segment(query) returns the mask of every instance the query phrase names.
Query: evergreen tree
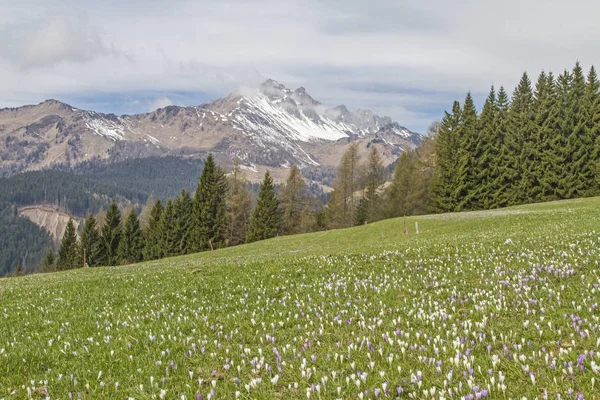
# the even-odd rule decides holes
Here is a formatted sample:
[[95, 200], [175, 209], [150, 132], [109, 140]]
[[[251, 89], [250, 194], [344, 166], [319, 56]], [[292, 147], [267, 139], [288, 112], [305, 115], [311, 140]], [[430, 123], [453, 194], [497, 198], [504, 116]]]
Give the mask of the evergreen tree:
[[534, 109], [534, 97], [530, 79], [526, 73], [524, 73], [515, 91], [509, 112], [509, 134], [507, 142], [508, 149], [514, 161], [513, 167], [515, 171], [515, 177], [512, 181], [507, 192], [507, 204], [519, 204], [531, 202], [530, 197], [531, 189], [539, 185], [534, 179], [535, 175], [534, 171], [536, 159], [536, 131]]
[[160, 228], [160, 247], [161, 253], [159, 257], [171, 257], [179, 254], [179, 244], [177, 239], [175, 226], [176, 218], [175, 211], [172, 200], [170, 198], [167, 202], [161, 217]]
[[357, 226], [364, 225], [367, 221], [368, 223], [369, 213], [369, 205], [367, 200], [365, 199], [361, 199], [363, 200], [360, 200], [357, 206], [355, 214], [355, 223], [353, 223]]
[[22, 267], [22, 264], [19, 262], [17, 265], [16, 269], [15, 267], [14, 276], [17, 277], [22, 276], [24, 275], [24, 271]]
[[141, 261], [143, 257], [142, 252], [144, 243], [138, 217], [136, 212], [133, 209], [129, 214], [126, 220], [122, 233], [118, 250], [118, 258], [121, 263], [136, 263]]
[[241, 168], [240, 160], [236, 158], [232, 172], [229, 178], [229, 192], [227, 200], [227, 244], [231, 246], [244, 244], [251, 214], [251, 199], [248, 191], [245, 177]]
[[280, 203], [283, 216], [282, 234], [288, 235], [300, 233], [304, 231], [305, 227], [305, 221], [310, 213], [310, 209], [309, 199], [306, 193], [306, 187], [300, 169], [294, 165], [290, 169], [285, 183], [280, 190]]
[[57, 270], [67, 270], [79, 267], [77, 264], [77, 254], [78, 246], [76, 233], [73, 220], [69, 219], [63, 236], [58, 254], [57, 263]]
[[273, 181], [269, 172], [267, 172], [260, 188], [257, 205], [251, 217], [250, 224], [247, 234], [246, 241], [248, 243], [275, 237], [279, 232], [281, 228], [282, 222], [281, 214], [279, 208], [279, 202], [276, 196], [274, 188]]
[[161, 235], [161, 221], [163, 210], [163, 206], [161, 200], [156, 200], [151, 210], [147, 229], [144, 235], [144, 245], [143, 252], [144, 260], [155, 260], [161, 258], [162, 252], [160, 245]]
[[227, 184], [224, 173], [221, 168], [215, 165], [212, 154], [209, 154], [205, 163], [195, 195], [194, 202], [194, 217], [195, 229], [193, 241], [193, 249], [196, 251], [201, 251], [222, 246], [225, 238], [226, 230], [226, 222], [225, 218], [226, 208]]
[[526, 194], [525, 195], [532, 201], [544, 201], [550, 193], [546, 193], [546, 186], [545, 181], [547, 173], [546, 169], [552, 161], [546, 158], [551, 155], [550, 141], [552, 136], [546, 126], [552, 110], [554, 99], [554, 79], [552, 74], [546, 74], [543, 70], [539, 76], [535, 87], [533, 107], [535, 131], [533, 146], [534, 150], [534, 160], [531, 170], [533, 184], [530, 188], [522, 187]]
[[177, 254], [186, 254], [191, 253], [192, 249], [193, 227], [193, 202], [189, 193], [183, 188], [180, 194], [175, 200], [174, 205], [175, 224], [174, 231], [175, 238], [177, 245]]
[[508, 95], [501, 85], [496, 98], [496, 117], [494, 121], [494, 135], [493, 146], [491, 150], [496, 154], [490, 160], [490, 185], [488, 191], [488, 206], [492, 208], [502, 207], [503, 195], [511, 183], [512, 171], [511, 155], [506, 146], [506, 138], [508, 134], [508, 111], [510, 107], [510, 103]]
[[54, 251], [50, 248], [46, 251], [46, 255], [44, 259], [44, 263], [42, 268], [42, 272], [50, 272], [54, 271], [55, 267], [55, 260]]
[[[455, 101], [453, 105], [451, 113], [446, 112], [438, 131], [437, 138], [437, 144], [435, 174], [432, 181], [431, 190], [431, 209], [435, 212], [442, 212], [454, 210], [457, 205], [454, 195], [458, 170], [458, 153], [460, 145], [459, 136], [459, 130], [462, 118], [462, 110], [459, 102]], [[394, 213], [397, 216], [402, 215]]]
[[473, 165], [474, 170], [473, 174], [474, 182], [473, 190], [467, 195], [467, 199], [465, 203], [469, 209], [478, 209], [489, 208], [492, 202], [491, 197], [492, 183], [497, 173], [493, 169], [495, 163], [493, 159], [498, 156], [497, 148], [495, 127], [498, 111], [498, 104], [494, 87], [492, 86], [489, 94], [486, 100], [478, 120], [478, 131], [477, 142], [475, 146]]
[[572, 76], [567, 70], [556, 79], [556, 95], [551, 114], [548, 120], [546, 129], [550, 130], [549, 134], [551, 135], [549, 146], [551, 150], [551, 157], [547, 157], [547, 166], [545, 184], [550, 186], [549, 190], [553, 193], [552, 199], [565, 199], [571, 192], [571, 179], [573, 178], [568, 164], [570, 160], [569, 149], [569, 137], [573, 129], [573, 119], [570, 115], [569, 109], [571, 105], [571, 93], [570, 95]]
[[97, 229], [95, 217], [91, 214], [90, 214], [84, 223], [80, 238], [80, 242], [78, 252], [78, 265], [85, 266], [97, 266], [101, 260], [101, 255], [100, 255], [102, 248], [101, 243], [102, 239]]
[[586, 79], [583, 70], [577, 61], [572, 73], [572, 79], [569, 94], [569, 105], [568, 114], [572, 121], [573, 130], [569, 133], [567, 141], [568, 145], [568, 177], [565, 181], [567, 189], [564, 198], [580, 197], [588, 193], [595, 178], [592, 166], [593, 138], [589, 136], [589, 110], [588, 89], [586, 86]]
[[590, 183], [590, 188], [588, 195], [596, 196], [600, 194], [600, 83], [595, 68], [592, 66], [589, 72], [587, 80], [588, 123], [587, 130], [588, 139], [591, 144], [592, 152], [590, 164], [595, 176], [594, 181]]
[[101, 257], [104, 265], [113, 266], [117, 264], [118, 260], [118, 252], [121, 236], [121, 217], [119, 209], [115, 201], [113, 201], [108, 208], [106, 212], [106, 216], [104, 225], [102, 228], [101, 233], [103, 245], [102, 250], [103, 256]]
[[468, 209], [472, 206], [469, 195], [478, 183], [476, 179], [475, 170], [475, 157], [477, 145], [477, 113], [470, 91], [466, 97], [463, 108], [462, 117], [458, 135], [459, 136], [458, 161], [456, 186], [454, 192], [454, 200], [457, 205], [455, 209], [457, 211]]

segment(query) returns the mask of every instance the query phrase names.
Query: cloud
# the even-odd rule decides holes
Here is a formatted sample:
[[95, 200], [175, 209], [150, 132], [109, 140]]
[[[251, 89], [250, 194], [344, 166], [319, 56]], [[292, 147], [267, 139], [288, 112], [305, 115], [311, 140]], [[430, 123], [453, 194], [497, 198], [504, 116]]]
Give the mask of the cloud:
[[[315, 0], [302, 1], [266, 0], [260, 3], [237, 0], [210, 1], [182, 0], [167, 8], [159, 6], [156, 0], [86, 2], [62, 0], [60, 10], [50, 11], [49, 3], [41, 0], [6, 5], [0, 18], [0, 88], [0, 107], [39, 101], [49, 97], [66, 98], [119, 93], [130, 100], [138, 93], [154, 92], [160, 95], [138, 99], [144, 105], [163, 95], [179, 105], [178, 93], [185, 92], [220, 97], [245, 84], [252, 87], [269, 76], [291, 87], [303, 86], [317, 99], [333, 106], [344, 102], [351, 107], [371, 108], [381, 114], [388, 113], [411, 129], [425, 131], [428, 120], [439, 119], [454, 99], [463, 99], [468, 89], [481, 99], [491, 84], [505, 85], [510, 93], [524, 69], [534, 78], [543, 69], [558, 72], [571, 67], [578, 59], [586, 68], [600, 60], [600, 29], [596, 16], [600, 14], [600, 4], [583, 0], [572, 0], [567, 7], [559, 0], [505, 0], [501, 2], [477, 2], [472, 0], [376, 1], [349, 0], [342, 2]], [[115, 102], [111, 111], [121, 114], [123, 102]], [[185, 99], [194, 99], [201, 96], [188, 95]]]
[[86, 63], [98, 57], [116, 53], [103, 43], [97, 30], [90, 26], [86, 18], [80, 15], [71, 15], [51, 14], [44, 17], [6, 26], [2, 30], [3, 39], [0, 45], [0, 51], [7, 55], [9, 61], [24, 69], [54, 66], [59, 63], [66, 62]]
[[147, 112], [148, 111], [152, 111], [169, 106], [173, 104], [172, 100], [167, 97], [161, 97], [156, 99], [149, 104]]

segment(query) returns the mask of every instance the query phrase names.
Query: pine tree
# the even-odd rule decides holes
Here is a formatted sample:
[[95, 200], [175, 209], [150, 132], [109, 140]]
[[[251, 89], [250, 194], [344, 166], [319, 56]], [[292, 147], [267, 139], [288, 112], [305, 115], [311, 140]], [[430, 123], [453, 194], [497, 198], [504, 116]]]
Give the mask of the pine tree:
[[163, 210], [163, 206], [160, 200], [156, 200], [150, 214], [148, 225], [144, 235], [144, 245], [143, 252], [144, 260], [155, 260], [161, 258], [162, 254], [162, 251], [160, 247], [161, 229], [161, 221]]
[[531, 170], [533, 184], [528, 188], [521, 188], [526, 191], [526, 196], [532, 201], [543, 201], [547, 195], [545, 192], [546, 166], [545, 160], [549, 150], [549, 142], [550, 138], [548, 132], [545, 128], [553, 106], [554, 96], [553, 88], [554, 82], [553, 76], [542, 71], [539, 76], [535, 87], [533, 107], [535, 132], [532, 145], [534, 157]]
[[94, 216], [90, 214], [84, 223], [80, 238], [80, 242], [78, 252], [78, 265], [83, 266], [96, 266], [102, 261], [100, 253], [102, 249], [101, 242], [102, 239], [96, 226], [96, 221]]
[[20, 262], [17, 265], [16, 269], [15, 267], [14, 276], [17, 277], [22, 276], [24, 275], [24, 271]]
[[192, 249], [193, 227], [193, 202], [189, 193], [183, 188], [180, 194], [175, 200], [174, 205], [175, 224], [174, 233], [177, 244], [177, 254], [186, 254], [191, 253]]
[[588, 135], [589, 117], [589, 111], [588, 90], [583, 70], [578, 61], [573, 69], [571, 85], [569, 92], [570, 96], [569, 106], [569, 116], [572, 120], [573, 129], [568, 136], [568, 152], [569, 156], [568, 163], [568, 187], [565, 198], [581, 197], [587, 194], [594, 180], [594, 170], [591, 168], [592, 164], [593, 138]]
[[55, 258], [54, 251], [50, 248], [46, 251], [46, 255], [44, 259], [44, 263], [42, 268], [42, 272], [50, 272], [54, 271], [55, 267]]
[[78, 246], [76, 233], [73, 220], [69, 219], [63, 236], [58, 254], [57, 263], [57, 270], [69, 270], [78, 267], [77, 263], [77, 254]]
[[282, 222], [281, 214], [279, 208], [279, 202], [276, 196], [274, 188], [273, 181], [269, 172], [267, 172], [260, 188], [257, 205], [251, 217], [250, 224], [247, 234], [246, 241], [248, 243], [275, 237], [279, 232], [281, 228]]
[[474, 165], [477, 143], [477, 113], [470, 91], [466, 97], [463, 108], [462, 119], [458, 132], [459, 140], [457, 176], [456, 185], [454, 192], [454, 200], [457, 205], [454, 211], [460, 211], [471, 208], [470, 195], [477, 184]]
[[290, 169], [285, 183], [280, 190], [280, 203], [283, 216], [283, 220], [282, 233], [286, 235], [296, 234], [304, 231], [305, 227], [306, 214], [311, 212], [306, 208], [310, 206], [309, 199], [306, 193], [306, 187], [300, 169], [294, 165]]
[[143, 247], [143, 239], [139, 221], [136, 211], [132, 210], [129, 214], [126, 220], [122, 233], [118, 250], [118, 260], [122, 263], [127, 263], [127, 264], [140, 262], [143, 257], [142, 253]]
[[[435, 212], [442, 212], [454, 210], [457, 205], [454, 195], [456, 184], [456, 178], [458, 171], [458, 153], [460, 144], [459, 139], [459, 130], [462, 119], [462, 110], [459, 102], [455, 101], [453, 105], [451, 113], [446, 112], [438, 131], [435, 172], [430, 189], [431, 193], [431, 209]], [[402, 214], [394, 214], [398, 216]]]
[[178, 241], [176, 236], [175, 225], [176, 220], [175, 211], [172, 200], [170, 198], [167, 202], [161, 217], [160, 228], [160, 246], [161, 253], [160, 257], [169, 257], [178, 255], [179, 251]]
[[194, 217], [195, 229], [193, 241], [193, 250], [198, 251], [221, 247], [224, 243], [226, 231], [226, 222], [225, 218], [226, 208], [227, 184], [224, 173], [221, 168], [215, 165], [212, 154], [209, 154], [203, 168], [199, 184], [196, 191], [194, 201]]
[[572, 76], [568, 71], [564, 71], [564, 73], [558, 76], [556, 83], [556, 100], [549, 119], [548, 128], [551, 135], [550, 146], [552, 150], [552, 162], [548, 166], [549, 181], [554, 193], [554, 198], [559, 199], [566, 199], [572, 192], [571, 171], [568, 165], [571, 158], [570, 154], [569, 137], [573, 131], [573, 124], [574, 120], [571, 115], [570, 109], [571, 105], [571, 86]]
[[355, 216], [355, 220], [354, 224], [357, 226], [364, 225], [367, 221], [368, 223], [369, 214], [368, 216], [369, 210], [369, 204], [367, 200], [365, 199], [361, 199], [363, 200], [360, 200], [357, 206]]
[[587, 98], [589, 114], [588, 117], [589, 119], [587, 129], [587, 134], [592, 145], [592, 155], [590, 163], [595, 176], [595, 178], [591, 185], [588, 195], [596, 196], [600, 194], [600, 85], [595, 68], [592, 66], [590, 69], [587, 80]]
[[473, 189], [468, 196], [466, 203], [468, 209], [480, 209], [489, 208], [492, 202], [491, 197], [492, 183], [496, 176], [496, 171], [493, 170], [495, 162], [494, 158], [498, 156], [497, 150], [495, 126], [498, 112], [498, 104], [494, 87], [492, 86], [489, 94], [486, 100], [478, 120], [478, 133], [473, 163], [474, 173], [473, 172], [474, 182]]
[[119, 209], [115, 201], [113, 201], [108, 208], [106, 212], [105, 222], [101, 232], [103, 245], [102, 249], [103, 255], [101, 258], [104, 265], [113, 266], [117, 264], [118, 260], [118, 250], [121, 237], [121, 217]]
[[249, 224], [251, 212], [251, 199], [248, 191], [245, 177], [241, 168], [240, 160], [236, 158], [232, 172], [229, 178], [229, 193], [227, 199], [227, 245], [232, 246], [242, 244], [245, 242], [246, 235]]
[[536, 132], [534, 108], [534, 97], [530, 79], [526, 73], [524, 73], [515, 92], [509, 113], [509, 125], [510, 139], [508, 142], [509, 148], [515, 155], [515, 168], [517, 175], [509, 190], [510, 198], [507, 204], [519, 204], [531, 202], [531, 190], [540, 184], [534, 181], [535, 173], [534, 173], [536, 158]]

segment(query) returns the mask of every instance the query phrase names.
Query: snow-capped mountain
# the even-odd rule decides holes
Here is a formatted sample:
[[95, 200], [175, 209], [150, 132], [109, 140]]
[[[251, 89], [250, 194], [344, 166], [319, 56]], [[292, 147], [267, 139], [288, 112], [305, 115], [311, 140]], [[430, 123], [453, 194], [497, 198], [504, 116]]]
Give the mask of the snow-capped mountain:
[[196, 107], [170, 106], [145, 114], [119, 116], [77, 109], [55, 100], [49, 100], [38, 105], [0, 110], [0, 169], [14, 172], [26, 169], [37, 169], [57, 164], [73, 164], [93, 158], [122, 158], [161, 154], [203, 155], [212, 151], [220, 163], [229, 164], [238, 156], [250, 170], [261, 167], [286, 168], [293, 164], [303, 166], [336, 165], [346, 146], [352, 141], [360, 140], [366, 149], [372, 144], [379, 146], [390, 163], [402, 150], [416, 146], [422, 137], [388, 118], [378, 116], [367, 110], [350, 111], [343, 105], [329, 108], [312, 98], [303, 87], [292, 90], [270, 78], [257, 88], [241, 88], [224, 98]]

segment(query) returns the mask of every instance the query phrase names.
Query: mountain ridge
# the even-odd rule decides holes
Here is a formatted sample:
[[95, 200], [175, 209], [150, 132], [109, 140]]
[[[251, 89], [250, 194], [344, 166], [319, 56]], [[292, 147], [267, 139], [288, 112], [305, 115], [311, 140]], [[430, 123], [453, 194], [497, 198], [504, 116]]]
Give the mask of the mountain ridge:
[[381, 117], [368, 110], [349, 110], [344, 104], [330, 108], [311, 97], [303, 86], [293, 90], [272, 79], [268, 79], [257, 88], [242, 87], [222, 98], [196, 106], [167, 106], [147, 113], [119, 115], [79, 109], [57, 99], [49, 99], [36, 105], [0, 109], [0, 167], [6, 176], [20, 171], [47, 168], [56, 165], [74, 165], [93, 158], [106, 159], [117, 155], [122, 158], [143, 157], [147, 154], [181, 155], [202, 157], [212, 151], [220, 163], [228, 165], [237, 157], [248, 167], [286, 168], [293, 164], [303, 167], [335, 166], [342, 154], [333, 156], [329, 148], [342, 149], [338, 142], [342, 139], [362, 140], [367, 148], [377, 138], [386, 137], [380, 146], [386, 162], [392, 163], [400, 151], [417, 146], [422, 137], [387, 117]]

